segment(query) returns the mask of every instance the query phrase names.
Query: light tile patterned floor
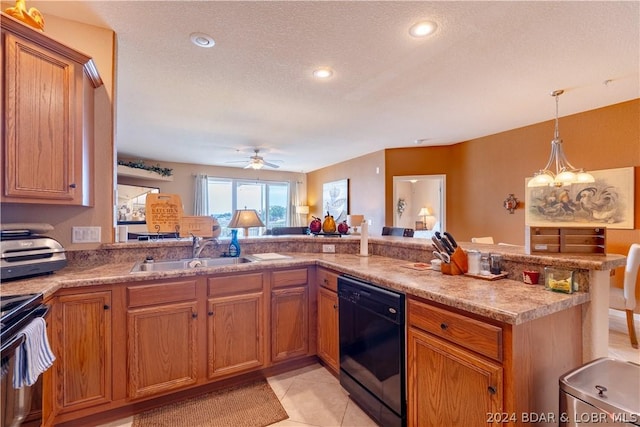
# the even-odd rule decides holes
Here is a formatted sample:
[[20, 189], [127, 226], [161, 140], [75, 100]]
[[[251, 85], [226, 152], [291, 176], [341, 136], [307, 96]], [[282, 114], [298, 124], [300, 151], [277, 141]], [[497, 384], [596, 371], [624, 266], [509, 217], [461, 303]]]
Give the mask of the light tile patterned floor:
[[[269, 383], [289, 415], [288, 419], [272, 425], [272, 427], [340, 427], [373, 427], [377, 425], [364, 414], [360, 408], [352, 402], [335, 377], [319, 364], [315, 364], [310, 366], [269, 378]], [[624, 313], [611, 310], [609, 317], [610, 324], [609, 345], [609, 357], [640, 363], [640, 350], [631, 347], [629, 340]], [[99, 427], [131, 427], [132, 418], [128, 417], [108, 424], [104, 424]], [[640, 322], [636, 321], [636, 327], [640, 329]]]

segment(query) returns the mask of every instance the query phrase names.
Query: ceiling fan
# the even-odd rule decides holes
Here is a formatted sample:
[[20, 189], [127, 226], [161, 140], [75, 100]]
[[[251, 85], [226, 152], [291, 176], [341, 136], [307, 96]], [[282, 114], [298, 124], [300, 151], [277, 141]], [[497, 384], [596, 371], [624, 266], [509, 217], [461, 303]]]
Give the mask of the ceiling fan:
[[279, 165], [269, 162], [265, 161], [263, 157], [259, 155], [259, 149], [254, 149], [255, 156], [250, 156], [248, 164], [243, 169], [247, 169], [251, 168], [256, 170], [261, 169], [266, 166], [273, 168], [279, 168]]

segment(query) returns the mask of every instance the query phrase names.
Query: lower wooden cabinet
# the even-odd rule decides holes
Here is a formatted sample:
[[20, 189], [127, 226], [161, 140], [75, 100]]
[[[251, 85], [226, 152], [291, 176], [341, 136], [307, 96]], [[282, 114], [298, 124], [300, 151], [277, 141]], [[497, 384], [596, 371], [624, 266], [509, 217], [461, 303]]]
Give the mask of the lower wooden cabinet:
[[195, 304], [186, 302], [158, 307], [146, 308], [130, 311], [127, 316], [129, 384], [129, 398], [137, 398], [177, 389], [196, 383], [197, 378], [197, 326], [196, 322], [197, 308]]
[[61, 413], [111, 402], [112, 343], [111, 336], [111, 291], [87, 292], [59, 296], [55, 305], [52, 318], [53, 328], [52, 344], [56, 359], [54, 366], [53, 386], [55, 390], [55, 411]]
[[221, 274], [125, 283], [73, 291], [65, 289], [55, 299], [55, 306], [52, 312], [52, 341], [57, 358], [51, 387], [55, 402], [50, 421], [44, 422], [46, 426], [79, 421], [104, 411], [140, 404], [155, 397], [185, 390], [289, 361], [316, 354], [316, 290], [308, 280], [310, 268], [300, 268]]
[[496, 414], [502, 412], [503, 387], [502, 368], [499, 364], [484, 359], [470, 352], [410, 326], [408, 333], [408, 390], [409, 426], [469, 426], [500, 425], [496, 422], [489, 422], [488, 414]]
[[408, 299], [407, 363], [407, 392], [408, 426], [423, 427], [450, 425], [501, 425], [499, 418], [493, 419], [490, 415], [503, 412], [503, 332], [501, 327], [414, 299]]
[[309, 290], [307, 268], [277, 271], [272, 273], [271, 310], [271, 358], [274, 363], [309, 354]]
[[264, 334], [265, 332], [263, 278], [263, 273], [253, 273], [219, 277], [215, 277], [208, 280], [207, 338], [208, 354], [208, 378], [213, 379], [254, 369], [264, 366], [265, 360]]
[[318, 292], [318, 313], [317, 311], [318, 342], [317, 351], [318, 357], [337, 373], [339, 370], [339, 336], [337, 282], [338, 273], [322, 268], [318, 268], [317, 272]]
[[198, 311], [196, 299], [196, 280], [187, 280], [129, 287], [128, 292], [129, 308], [127, 312], [128, 397], [133, 399], [179, 389], [196, 383], [198, 375], [197, 365], [198, 359], [197, 325]]

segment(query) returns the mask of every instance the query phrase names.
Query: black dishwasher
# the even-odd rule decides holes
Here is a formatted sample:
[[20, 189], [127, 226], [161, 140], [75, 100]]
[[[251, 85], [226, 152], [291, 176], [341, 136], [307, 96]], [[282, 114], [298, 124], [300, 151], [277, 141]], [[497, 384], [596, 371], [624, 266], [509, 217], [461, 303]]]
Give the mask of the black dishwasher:
[[340, 348], [340, 383], [349, 392], [352, 399], [379, 424], [386, 427], [406, 426], [405, 371], [405, 299], [404, 295], [343, 274], [338, 279]]

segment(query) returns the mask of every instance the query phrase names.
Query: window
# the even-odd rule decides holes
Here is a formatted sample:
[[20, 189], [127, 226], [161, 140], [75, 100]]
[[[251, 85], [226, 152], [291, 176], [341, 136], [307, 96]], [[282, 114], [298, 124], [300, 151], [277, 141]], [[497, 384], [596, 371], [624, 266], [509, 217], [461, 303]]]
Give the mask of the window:
[[[208, 213], [217, 218], [222, 230], [221, 237], [230, 236], [230, 230], [227, 226], [231, 219], [234, 209], [255, 209], [267, 228], [271, 228], [275, 226], [288, 226], [289, 222], [290, 190], [289, 182], [259, 182], [236, 179], [208, 178]], [[259, 235], [259, 229], [249, 229], [249, 235]], [[238, 233], [243, 234], [241, 228]]]

